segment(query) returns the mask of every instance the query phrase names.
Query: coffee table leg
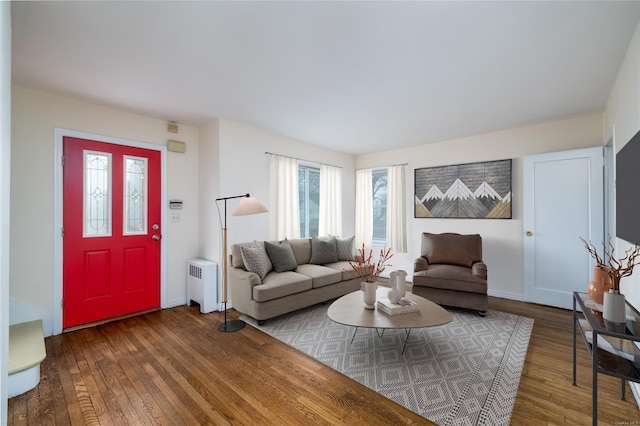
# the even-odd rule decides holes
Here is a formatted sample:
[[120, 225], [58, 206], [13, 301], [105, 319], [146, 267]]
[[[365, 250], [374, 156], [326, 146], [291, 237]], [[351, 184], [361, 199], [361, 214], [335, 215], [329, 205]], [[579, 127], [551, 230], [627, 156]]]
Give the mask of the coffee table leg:
[[405, 329], [406, 335], [405, 342], [404, 340], [403, 348], [401, 354], [405, 354], [404, 353], [406, 346], [411, 330], [412, 329]]
[[382, 332], [379, 331], [381, 330], [376, 328], [376, 332], [377, 332], [379, 338], [382, 339], [382, 338], [384, 334], [385, 329], [382, 329]]
[[355, 337], [358, 330], [358, 327], [355, 327], [355, 330], [351, 340], [351, 345], [353, 342]]

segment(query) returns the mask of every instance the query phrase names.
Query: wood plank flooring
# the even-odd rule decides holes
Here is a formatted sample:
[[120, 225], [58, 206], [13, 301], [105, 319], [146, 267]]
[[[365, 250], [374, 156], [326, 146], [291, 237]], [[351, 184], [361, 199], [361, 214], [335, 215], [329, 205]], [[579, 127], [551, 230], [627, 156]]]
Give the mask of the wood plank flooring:
[[[224, 319], [220, 313], [201, 315], [196, 307], [182, 306], [46, 338], [47, 357], [42, 365], [41, 382], [35, 389], [9, 400], [8, 425], [281, 425], [298, 424], [367, 425], [434, 424], [249, 326], [236, 333], [219, 333], [216, 326]], [[535, 323], [511, 420], [512, 425], [556, 424], [591, 425], [591, 369], [587, 350], [581, 341], [578, 346], [578, 387], [572, 386], [572, 335], [571, 312], [564, 310], [490, 297], [490, 308], [535, 318]], [[620, 401], [620, 381], [600, 374], [599, 379], [599, 424], [640, 424], [640, 411], [627, 384], [627, 401]], [[231, 309], [229, 319], [237, 318], [238, 314]]]

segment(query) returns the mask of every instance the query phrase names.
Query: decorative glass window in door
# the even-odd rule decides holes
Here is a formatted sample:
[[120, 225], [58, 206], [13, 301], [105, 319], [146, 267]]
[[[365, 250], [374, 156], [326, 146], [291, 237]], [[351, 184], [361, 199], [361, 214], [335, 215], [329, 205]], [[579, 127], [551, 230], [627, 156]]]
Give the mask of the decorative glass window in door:
[[112, 158], [110, 153], [96, 152], [83, 150], [84, 164], [84, 182], [83, 237], [90, 237], [110, 236], [112, 219], [111, 214], [111, 168]]
[[148, 168], [147, 159], [143, 158], [128, 156], [124, 156], [124, 235], [138, 235], [147, 233], [147, 176]]

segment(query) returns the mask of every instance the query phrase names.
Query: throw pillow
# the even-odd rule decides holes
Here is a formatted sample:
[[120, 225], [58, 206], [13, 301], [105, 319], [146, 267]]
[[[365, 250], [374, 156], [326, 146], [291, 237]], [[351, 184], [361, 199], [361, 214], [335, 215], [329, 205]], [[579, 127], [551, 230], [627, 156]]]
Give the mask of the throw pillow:
[[311, 253], [310, 264], [324, 264], [336, 262], [338, 261], [338, 256], [335, 237], [324, 237], [320, 238], [316, 237], [312, 237], [311, 242]]
[[292, 250], [289, 241], [286, 239], [279, 243], [273, 243], [266, 241], [264, 243], [266, 251], [271, 261], [276, 272], [282, 272], [295, 270], [298, 267]]
[[263, 243], [255, 240], [251, 246], [244, 246], [240, 247], [242, 258], [247, 271], [253, 272], [259, 275], [262, 280], [272, 268], [272, 264], [268, 256]]
[[336, 239], [336, 243], [337, 249], [338, 259], [344, 261], [354, 261], [353, 251], [355, 236], [352, 237], [344, 239]]

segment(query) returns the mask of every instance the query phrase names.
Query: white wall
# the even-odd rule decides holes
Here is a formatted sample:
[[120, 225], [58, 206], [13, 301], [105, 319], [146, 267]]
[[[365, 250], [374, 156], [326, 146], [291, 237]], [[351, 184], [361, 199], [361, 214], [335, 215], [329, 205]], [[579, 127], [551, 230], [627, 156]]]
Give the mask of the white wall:
[[[165, 145], [168, 138], [186, 142], [186, 154], [167, 152], [167, 196], [184, 200], [184, 208], [180, 212], [180, 222], [170, 222], [164, 225], [163, 238], [167, 238], [168, 256], [167, 281], [167, 306], [184, 303], [186, 298], [185, 261], [198, 255], [199, 183], [198, 166], [199, 132], [197, 128], [181, 125], [178, 134], [168, 133], [166, 121], [68, 99], [14, 86], [12, 96], [11, 206], [11, 255], [10, 296], [46, 316], [53, 315], [54, 258], [53, 252], [55, 233], [53, 220], [54, 196], [54, 129], [59, 128], [160, 145]], [[43, 318], [47, 324], [51, 318]]]
[[200, 129], [200, 154], [199, 158], [200, 188], [199, 194], [200, 202], [200, 217], [199, 224], [200, 246], [199, 251], [202, 258], [219, 262], [220, 257], [220, 228], [218, 218], [218, 212], [215, 200], [220, 192], [219, 161], [219, 120], [214, 120]]
[[[489, 292], [493, 295], [521, 300], [524, 294], [523, 263], [523, 184], [522, 171], [523, 157], [535, 154], [597, 146], [602, 144], [603, 136], [602, 125], [603, 119], [601, 114], [592, 114], [543, 124], [437, 143], [361, 156], [357, 158], [357, 168], [408, 162], [407, 173], [407, 211], [408, 253], [394, 256], [392, 260], [393, 269], [405, 269], [411, 278], [413, 262], [420, 252], [421, 232], [438, 232], [479, 233], [483, 238], [483, 256], [489, 268]], [[413, 194], [414, 186], [414, 170], [418, 168], [497, 160], [512, 159], [512, 219], [436, 219], [414, 218]]]
[[[220, 120], [220, 193], [220, 197], [250, 193], [261, 201], [269, 209], [269, 157], [266, 152], [342, 167], [343, 173], [343, 236], [354, 235], [354, 225], [355, 173], [354, 171], [355, 156], [325, 149], [317, 146], [287, 138], [268, 131], [226, 120]], [[229, 244], [236, 242], [269, 239], [269, 218], [268, 213], [249, 217], [229, 217], [227, 222], [229, 233]], [[228, 205], [230, 213], [237, 204], [231, 200]]]
[[7, 405], [8, 389], [7, 385], [8, 363], [9, 305], [10, 229], [10, 182], [11, 130], [11, 25], [10, 2], [0, 2], [0, 424], [5, 425], [7, 421]]
[[[616, 152], [620, 151], [626, 144], [640, 129], [640, 24], [635, 32], [627, 52], [626, 56], [608, 100], [605, 112], [605, 128], [606, 140], [614, 136]], [[640, 268], [636, 268], [634, 274], [630, 277], [623, 279], [621, 283], [621, 291], [633, 305], [640, 309]], [[632, 246], [623, 240], [617, 239], [617, 245], [616, 250], [618, 254], [622, 254]]]

